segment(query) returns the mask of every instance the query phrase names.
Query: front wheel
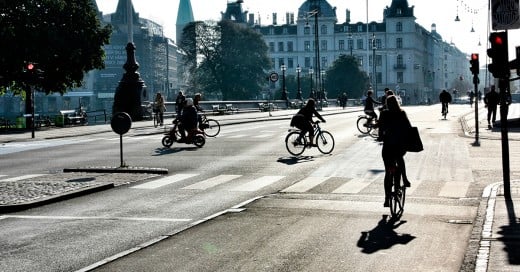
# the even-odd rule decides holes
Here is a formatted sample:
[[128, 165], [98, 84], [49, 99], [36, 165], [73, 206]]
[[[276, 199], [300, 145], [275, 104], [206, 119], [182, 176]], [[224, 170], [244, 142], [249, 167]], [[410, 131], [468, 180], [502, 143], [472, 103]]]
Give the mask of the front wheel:
[[213, 119], [208, 119], [202, 124], [201, 125], [205, 127], [201, 128], [204, 132], [205, 135], [209, 137], [215, 137], [219, 134], [220, 130], [220, 126], [219, 122]]
[[300, 132], [294, 131], [288, 134], [285, 139], [285, 143], [287, 151], [292, 155], [297, 156], [301, 155], [304, 152], [306, 144], [307, 144], [306, 139], [305, 137], [300, 137]]
[[167, 135], [162, 138], [162, 144], [164, 147], [168, 147], [169, 148], [173, 143], [173, 139], [168, 135]]
[[366, 116], [362, 116], [358, 118], [357, 123], [357, 127], [359, 131], [363, 134], [367, 134], [370, 132], [371, 128], [371, 124], [369, 124], [369, 118], [366, 117]]
[[328, 154], [332, 152], [335, 146], [335, 142], [334, 138], [330, 132], [326, 131], [320, 131], [322, 132], [317, 135], [316, 136], [316, 144], [320, 152], [324, 154]]

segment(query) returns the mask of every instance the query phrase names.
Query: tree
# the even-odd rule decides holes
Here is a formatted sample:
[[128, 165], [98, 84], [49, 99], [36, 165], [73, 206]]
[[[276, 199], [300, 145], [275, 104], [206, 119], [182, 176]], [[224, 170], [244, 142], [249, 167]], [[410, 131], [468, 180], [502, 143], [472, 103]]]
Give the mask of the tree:
[[184, 63], [188, 65], [191, 73], [190, 88], [202, 90], [206, 93], [221, 96], [223, 100], [242, 99], [249, 99], [257, 96], [265, 83], [265, 79], [270, 63], [267, 53], [267, 46], [261, 36], [250, 28], [242, 26], [231, 21], [224, 20], [215, 24], [200, 22], [188, 25], [183, 32], [183, 40], [180, 47], [186, 53]]
[[[104, 55], [103, 46], [109, 43], [111, 32], [110, 26], [102, 26], [98, 16], [98, 11], [92, 0], [18, 0], [14, 1], [6, 0], [0, 0], [0, 39], [2, 46], [2, 51], [0, 55], [0, 94], [10, 90], [17, 94], [22, 94], [33, 87], [37, 90], [49, 93], [64, 93], [69, 89], [82, 86], [84, 74], [91, 70], [104, 68]], [[28, 63], [33, 63], [34, 71], [31, 75], [26, 68]]]
[[368, 88], [369, 80], [367, 74], [359, 69], [360, 65], [357, 59], [353, 56], [341, 55], [338, 58], [327, 71], [325, 81], [325, 86], [329, 98], [334, 98], [346, 91], [349, 97], [361, 97]]

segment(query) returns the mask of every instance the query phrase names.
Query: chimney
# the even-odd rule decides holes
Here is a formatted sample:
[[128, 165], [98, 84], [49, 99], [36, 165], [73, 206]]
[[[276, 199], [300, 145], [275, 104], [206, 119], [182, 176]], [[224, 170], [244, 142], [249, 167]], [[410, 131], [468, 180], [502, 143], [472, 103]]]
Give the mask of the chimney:
[[273, 18], [273, 23], [271, 24], [276, 25], [277, 25], [277, 13], [273, 13], [272, 16], [273, 16], [272, 20]]

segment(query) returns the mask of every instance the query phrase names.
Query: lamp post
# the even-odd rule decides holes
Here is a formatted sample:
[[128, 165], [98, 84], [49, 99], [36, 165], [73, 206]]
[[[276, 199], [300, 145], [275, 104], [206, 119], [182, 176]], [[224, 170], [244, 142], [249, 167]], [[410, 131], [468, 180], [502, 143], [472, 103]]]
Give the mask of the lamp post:
[[321, 70], [320, 72], [321, 78], [321, 87], [319, 99], [320, 99], [320, 108], [324, 107], [323, 106], [323, 101], [325, 98], [325, 91], [324, 84], [325, 72], [326, 74], [325, 70]]
[[376, 49], [376, 40], [375, 33], [373, 33], [372, 36], [372, 40], [373, 58], [373, 77], [372, 75], [373, 80], [373, 84], [376, 97], [377, 97], [377, 83], [376, 66], [376, 57], [375, 53]]
[[301, 68], [299, 64], [298, 64], [296, 69], [297, 75], [297, 99], [302, 100], [302, 95], [301, 91], [300, 78]]
[[288, 97], [286, 89], [285, 78], [285, 72], [287, 68], [288, 67], [284, 64], [283, 63], [280, 67], [280, 68], [282, 72], [282, 100], [284, 100], [286, 101], [286, 105], [288, 108]]
[[314, 98], [313, 81], [313, 74], [314, 72], [312, 66], [309, 69], [310, 83], [310, 87], [309, 98]]

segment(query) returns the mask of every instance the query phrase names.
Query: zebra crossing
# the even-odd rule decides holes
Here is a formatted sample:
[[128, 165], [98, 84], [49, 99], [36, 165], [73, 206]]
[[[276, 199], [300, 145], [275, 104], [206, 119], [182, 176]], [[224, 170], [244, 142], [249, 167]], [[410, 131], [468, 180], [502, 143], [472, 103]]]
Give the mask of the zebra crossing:
[[[175, 186], [183, 181], [182, 185], [178, 185], [176, 189], [180, 190], [203, 191], [212, 189], [233, 192], [256, 192], [283, 180], [289, 177], [278, 175], [270, 175], [255, 177], [251, 177], [233, 174], [225, 174], [204, 178], [199, 178], [203, 175], [195, 173], [180, 173], [129, 187], [132, 189], [145, 190], [152, 190], [164, 188], [166, 186]], [[363, 178], [356, 178], [311, 176], [304, 178], [281, 190], [280, 193], [292, 193], [297, 194], [314, 193], [318, 192], [324, 194], [347, 194], [351, 195], [358, 194], [366, 195], [383, 194], [383, 186], [384, 172]], [[471, 183], [467, 182], [448, 181], [444, 182], [430, 182], [418, 180], [413, 182], [412, 187], [407, 189], [407, 195], [426, 196], [433, 196], [451, 198], [465, 198]]]

